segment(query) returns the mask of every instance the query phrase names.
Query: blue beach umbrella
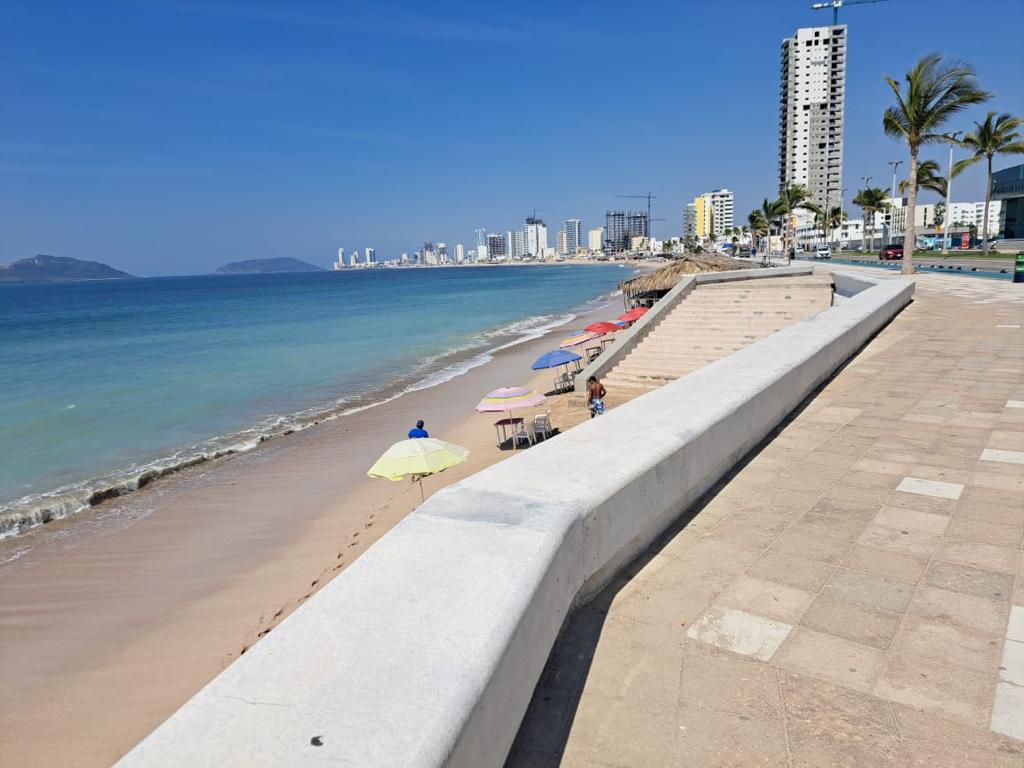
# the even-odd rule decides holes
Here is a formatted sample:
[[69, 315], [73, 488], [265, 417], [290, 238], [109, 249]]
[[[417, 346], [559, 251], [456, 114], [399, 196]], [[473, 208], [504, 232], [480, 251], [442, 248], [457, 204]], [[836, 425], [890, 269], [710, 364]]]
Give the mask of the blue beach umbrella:
[[577, 363], [577, 369], [579, 368], [578, 363], [583, 358], [579, 355], [566, 349], [560, 348], [544, 354], [533, 363], [532, 369], [537, 370], [555, 368], [565, 365], [567, 367], [563, 375], [556, 372], [555, 385], [555, 392], [572, 386], [569, 373], [568, 366], [573, 363]]
[[562, 349], [557, 349], [544, 354], [532, 364], [532, 369], [537, 370], [546, 369], [575, 362], [581, 360], [581, 356], [568, 350]]

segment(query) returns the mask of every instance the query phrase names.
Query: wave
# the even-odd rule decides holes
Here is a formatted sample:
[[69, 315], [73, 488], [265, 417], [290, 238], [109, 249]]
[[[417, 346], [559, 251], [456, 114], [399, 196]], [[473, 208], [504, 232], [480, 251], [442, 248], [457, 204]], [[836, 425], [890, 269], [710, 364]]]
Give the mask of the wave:
[[[390, 402], [405, 394], [434, 387], [490, 362], [498, 352], [539, 338], [576, 318], [578, 314], [566, 313], [533, 316], [479, 333], [462, 345], [449, 348], [439, 354], [426, 359], [389, 388], [392, 394], [382, 398], [378, 394], [343, 398], [285, 416], [271, 416], [254, 427], [202, 442], [163, 458], [43, 493], [28, 495], [0, 507], [0, 540], [45, 524], [66, 518], [102, 503], [142, 489], [154, 481], [208, 461], [249, 452], [263, 443]], [[581, 309], [591, 311], [614, 296], [614, 292], [588, 301]]]

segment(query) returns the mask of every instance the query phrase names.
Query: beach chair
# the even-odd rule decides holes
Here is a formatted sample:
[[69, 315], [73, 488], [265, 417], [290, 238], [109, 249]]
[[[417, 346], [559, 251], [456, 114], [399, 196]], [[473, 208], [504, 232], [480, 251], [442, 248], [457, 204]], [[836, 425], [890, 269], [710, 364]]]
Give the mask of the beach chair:
[[520, 441], [525, 441], [528, 446], [532, 446], [534, 442], [534, 436], [531, 432], [527, 430], [523, 420], [519, 419], [517, 424], [513, 426], [512, 435], [513, 446], [518, 446]]
[[532, 424], [533, 441], [537, 442], [542, 435], [545, 440], [553, 434], [553, 429], [550, 420], [550, 411], [534, 416]]

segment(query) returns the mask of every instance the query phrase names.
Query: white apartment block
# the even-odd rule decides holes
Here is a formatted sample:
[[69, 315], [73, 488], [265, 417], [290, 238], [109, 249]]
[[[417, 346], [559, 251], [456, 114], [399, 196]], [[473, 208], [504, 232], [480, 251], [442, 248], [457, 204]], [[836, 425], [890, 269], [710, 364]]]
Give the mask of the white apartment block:
[[709, 192], [711, 203], [713, 233], [717, 236], [723, 236], [727, 230], [733, 229], [734, 224], [734, 193], [726, 188]]
[[531, 217], [526, 219], [526, 224], [524, 228], [525, 250], [525, 254], [537, 257], [542, 257], [549, 249], [546, 225], [544, 221], [536, 218]]
[[569, 219], [564, 222], [565, 249], [561, 252], [571, 254], [575, 254], [581, 244], [581, 220], [577, 219]]
[[556, 250], [558, 254], [563, 255], [568, 253], [567, 247], [566, 232], [562, 230], [556, 233]]
[[460, 264], [464, 263], [465, 259], [465, 254], [464, 247], [462, 243], [457, 243], [455, 247], [455, 257], [456, 263]]
[[588, 250], [595, 252], [599, 252], [603, 250], [604, 229], [602, 226], [588, 231]]
[[780, 187], [798, 183], [807, 189], [810, 201], [821, 207], [841, 205], [844, 110], [846, 62], [846, 25], [830, 26], [798, 29], [794, 36], [783, 40], [781, 54], [781, 82], [779, 176]]

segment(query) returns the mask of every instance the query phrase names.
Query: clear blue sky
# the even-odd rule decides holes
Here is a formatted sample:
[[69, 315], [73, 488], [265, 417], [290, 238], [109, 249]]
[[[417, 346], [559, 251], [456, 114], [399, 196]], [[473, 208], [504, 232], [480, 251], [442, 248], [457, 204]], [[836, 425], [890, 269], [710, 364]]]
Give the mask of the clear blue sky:
[[[504, 232], [536, 207], [554, 231], [566, 217], [582, 217], [585, 229], [603, 223], [604, 209], [621, 205], [615, 194], [654, 192], [657, 237], [680, 233], [682, 204], [704, 190], [725, 186], [736, 190], [738, 220], [776, 190], [779, 42], [797, 27], [830, 23], [830, 12], [810, 12], [810, 0], [541, 3], [358, 3], [251, 0], [162, 0], [147, 2], [5, 0], [0, 12], [0, 262], [44, 253], [104, 261], [140, 275], [198, 273], [239, 258], [292, 256], [326, 266], [339, 247], [375, 246], [382, 259], [416, 247], [424, 240], [471, 243], [474, 227]], [[974, 62], [984, 86], [997, 94], [990, 108], [1024, 114], [1020, 0], [993, 0], [966, 5], [960, 0], [896, 0], [845, 8], [840, 21], [850, 24], [845, 173], [848, 200], [864, 174], [888, 187], [888, 160], [905, 158], [905, 150], [881, 134], [881, 112], [891, 100], [883, 75], [902, 75], [919, 55], [935, 50]], [[954, 183], [954, 199], [982, 199], [982, 176], [975, 171]], [[983, 107], [950, 128], [970, 126]], [[945, 149], [929, 151], [945, 164]]]

